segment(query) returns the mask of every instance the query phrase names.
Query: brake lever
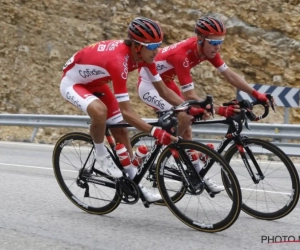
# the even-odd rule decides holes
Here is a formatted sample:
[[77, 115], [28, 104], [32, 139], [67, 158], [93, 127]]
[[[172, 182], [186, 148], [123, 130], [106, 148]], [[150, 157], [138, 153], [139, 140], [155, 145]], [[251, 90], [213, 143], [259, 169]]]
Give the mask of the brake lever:
[[[214, 118], [214, 112], [213, 97], [211, 95], [207, 95], [205, 102], [206, 104], [204, 108], [209, 112], [211, 113], [213, 118]], [[210, 105], [210, 108], [207, 109], [206, 106], [209, 105]]]
[[172, 125], [174, 121], [170, 118], [172, 118], [173, 112], [172, 110], [169, 110], [160, 117], [159, 116], [158, 122], [158, 126], [165, 130], [172, 126]]
[[268, 93], [267, 95], [266, 93], [266, 96], [268, 99], [271, 107], [276, 114], [276, 112], [274, 102], [272, 95]]
[[222, 106], [226, 106], [237, 105], [241, 105], [241, 101], [239, 101], [235, 99], [233, 100], [222, 104]]
[[245, 118], [245, 123], [244, 121], [245, 127], [249, 130], [251, 130], [248, 122], [248, 118]]
[[[214, 116], [214, 112], [213, 97], [211, 95], [207, 95], [205, 100], [203, 101], [188, 101], [187, 100], [186, 105], [189, 105], [187, 114], [188, 113], [192, 106], [192, 105], [196, 105], [201, 107], [201, 108], [206, 110], [206, 111], [211, 113], [213, 118]], [[207, 108], [208, 104], [211, 107]]]

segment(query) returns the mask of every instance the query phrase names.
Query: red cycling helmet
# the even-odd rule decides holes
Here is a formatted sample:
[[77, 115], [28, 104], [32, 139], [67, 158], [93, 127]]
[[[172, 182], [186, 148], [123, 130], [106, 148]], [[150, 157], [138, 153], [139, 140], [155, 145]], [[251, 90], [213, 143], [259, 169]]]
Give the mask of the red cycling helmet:
[[140, 17], [135, 19], [129, 24], [128, 31], [128, 37], [133, 40], [138, 42], [145, 43], [157, 43], [162, 42], [163, 38], [163, 33], [159, 24], [156, 22], [152, 20], [147, 18], [142, 18]]
[[223, 23], [223, 22], [219, 20], [212, 17], [204, 17], [199, 19], [198, 19], [195, 25], [195, 33], [198, 35], [206, 37], [210, 35], [213, 35], [222, 36], [226, 34], [226, 28]]

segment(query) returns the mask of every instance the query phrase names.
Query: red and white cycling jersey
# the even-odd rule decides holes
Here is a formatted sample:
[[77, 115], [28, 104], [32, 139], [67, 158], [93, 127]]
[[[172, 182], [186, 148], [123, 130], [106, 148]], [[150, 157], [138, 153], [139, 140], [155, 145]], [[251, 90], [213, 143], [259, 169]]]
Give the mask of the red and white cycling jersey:
[[[190, 70], [197, 65], [206, 60], [208, 61], [216, 68], [221, 72], [225, 71], [227, 67], [218, 52], [212, 60], [208, 58], [200, 59], [198, 55], [197, 48], [197, 37], [193, 37], [174, 44], [161, 49], [155, 58], [156, 65], [156, 69], [165, 83], [169, 82], [174, 81], [174, 77], [177, 75], [180, 84], [183, 92], [187, 91], [194, 88], [194, 86]], [[142, 81], [145, 80], [149, 83], [149, 80], [145, 74], [141, 70], [140, 74]]]
[[88, 88], [98, 85], [102, 85], [112, 81], [115, 95], [118, 102], [128, 101], [129, 97], [126, 84], [128, 75], [128, 73], [138, 68], [139, 68], [153, 81], [159, 81], [161, 79], [156, 69], [155, 63], [149, 64], [143, 62], [139, 63], [135, 63], [131, 54], [130, 47], [126, 46], [123, 40], [107, 40], [105, 41], [100, 41], [84, 48], [72, 56], [66, 63], [63, 68], [63, 75], [61, 84], [63, 88], [77, 84], [86, 84]]

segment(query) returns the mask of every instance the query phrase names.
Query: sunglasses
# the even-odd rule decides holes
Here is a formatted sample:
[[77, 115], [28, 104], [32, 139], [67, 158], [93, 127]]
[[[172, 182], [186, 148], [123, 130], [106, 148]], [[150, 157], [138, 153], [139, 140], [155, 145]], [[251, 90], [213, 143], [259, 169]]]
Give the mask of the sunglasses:
[[217, 40], [213, 39], [209, 39], [205, 38], [206, 42], [207, 40], [209, 44], [214, 46], [221, 45], [223, 43], [224, 39]]
[[162, 42], [156, 43], [144, 43], [134, 40], [132, 40], [146, 47], [147, 49], [152, 51], [160, 47], [160, 46]]

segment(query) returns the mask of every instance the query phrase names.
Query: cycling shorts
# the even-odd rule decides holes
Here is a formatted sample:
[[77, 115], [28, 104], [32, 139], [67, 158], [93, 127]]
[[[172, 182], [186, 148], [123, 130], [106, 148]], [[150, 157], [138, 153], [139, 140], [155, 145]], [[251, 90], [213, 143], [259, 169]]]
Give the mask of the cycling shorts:
[[[174, 106], [172, 105], [162, 98], [160, 96], [158, 92], [155, 88], [152, 83], [141, 78], [140, 77], [138, 84], [138, 94], [140, 98], [143, 102], [157, 110], [165, 111], [170, 109]], [[184, 98], [180, 90], [174, 81], [170, 81], [170, 82], [165, 83], [168, 88], [172, 90], [179, 96], [183, 99], [185, 99]]]
[[[65, 77], [61, 80], [60, 91], [64, 99], [71, 103], [78, 108], [87, 114], [87, 108], [90, 103], [97, 99], [99, 99], [106, 105], [107, 109], [107, 117], [106, 124], [116, 124], [123, 121], [123, 117], [119, 108], [118, 103], [114, 95], [111, 90], [107, 84], [101, 85], [97, 84], [82, 84], [78, 83], [74, 84], [70, 83], [72, 82]], [[101, 93], [103, 96], [97, 97], [92, 93]]]

